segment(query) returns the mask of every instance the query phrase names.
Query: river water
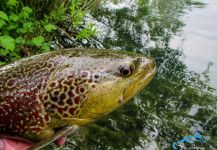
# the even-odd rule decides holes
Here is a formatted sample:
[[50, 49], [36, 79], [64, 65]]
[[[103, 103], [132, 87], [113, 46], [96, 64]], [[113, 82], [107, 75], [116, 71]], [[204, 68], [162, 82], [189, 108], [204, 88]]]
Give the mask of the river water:
[[[217, 149], [217, 98], [216, 96], [217, 80], [216, 76], [217, 72], [217, 0], [202, 0], [198, 1], [184, 0], [115, 0], [102, 2], [97, 10], [93, 13], [87, 16], [86, 21], [94, 24], [98, 32], [97, 37], [89, 41], [83, 41], [90, 47], [103, 48], [132, 51], [155, 58], [158, 70], [156, 77], [147, 87], [130, 102], [110, 115], [86, 127], [82, 128], [76, 137], [72, 136], [67, 144], [67, 148], [74, 149], [114, 149], [163, 150], [172, 149], [175, 143], [177, 148], [188, 149], [199, 148], [208, 150]], [[188, 136], [194, 137], [198, 133], [207, 140], [204, 142], [199, 139], [192, 138], [185, 143], [176, 144], [181, 140]]]
[[217, 72], [217, 20], [217, 0], [205, 0], [201, 1], [207, 5], [201, 7], [192, 7], [186, 10], [187, 14], [183, 16], [183, 21], [185, 25], [179, 35], [175, 36], [171, 42], [171, 46], [174, 48], [181, 49], [183, 52], [184, 57], [183, 58], [184, 62], [188, 67], [189, 69], [199, 73], [203, 73], [209, 66], [209, 73], [210, 79], [209, 84], [213, 87], [217, 88], [217, 80], [216, 76]]

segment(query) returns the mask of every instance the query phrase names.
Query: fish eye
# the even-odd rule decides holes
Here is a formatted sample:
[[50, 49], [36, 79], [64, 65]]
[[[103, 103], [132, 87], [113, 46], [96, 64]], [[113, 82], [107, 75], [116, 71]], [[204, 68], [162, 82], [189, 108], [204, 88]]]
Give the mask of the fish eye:
[[118, 68], [119, 71], [122, 76], [128, 76], [132, 74], [135, 69], [135, 65], [133, 64], [122, 64], [124, 65], [120, 65]]

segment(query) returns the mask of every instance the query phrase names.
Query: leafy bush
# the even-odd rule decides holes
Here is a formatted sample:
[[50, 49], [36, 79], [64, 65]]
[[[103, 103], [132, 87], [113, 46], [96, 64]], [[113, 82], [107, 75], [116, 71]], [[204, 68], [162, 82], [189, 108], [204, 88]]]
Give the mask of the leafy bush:
[[[69, 38], [73, 37], [77, 40], [80, 40], [84, 38], [88, 39], [96, 33], [96, 31], [92, 24], [87, 25], [83, 23], [83, 19], [87, 12], [86, 5], [87, 5], [86, 1], [82, 1], [74, 0], [66, 1], [62, 0], [60, 5], [52, 4], [57, 1], [45, 0], [47, 7], [50, 5], [49, 12], [45, 11], [47, 10], [37, 11], [40, 6], [39, 1], [35, 1], [15, 0], [1, 0], [0, 5], [0, 65], [19, 59], [22, 57], [28, 56], [36, 53], [40, 53], [50, 51], [54, 45], [52, 44], [62, 34], [66, 34]], [[69, 30], [74, 34], [70, 34], [66, 31], [68, 31]], [[62, 43], [55, 42], [61, 45], [61, 44]]]

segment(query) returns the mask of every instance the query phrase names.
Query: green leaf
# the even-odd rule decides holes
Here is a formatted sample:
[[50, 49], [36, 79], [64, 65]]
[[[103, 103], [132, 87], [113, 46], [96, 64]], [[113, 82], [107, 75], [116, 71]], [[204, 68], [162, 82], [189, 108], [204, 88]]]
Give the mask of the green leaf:
[[0, 55], [3, 56], [7, 56], [5, 55], [9, 54], [9, 50], [7, 49], [0, 49]]
[[24, 19], [29, 18], [30, 14], [32, 14], [33, 11], [32, 10], [30, 7], [23, 7], [21, 13], [20, 12], [19, 17]]
[[44, 27], [46, 31], [51, 32], [54, 30], [58, 29], [57, 28], [56, 26], [52, 24], [47, 24], [49, 25], [45, 25]]
[[18, 0], [8, 0], [7, 5], [10, 6], [16, 6], [18, 2], [16, 1]]
[[6, 22], [4, 20], [0, 19], [0, 28], [6, 24]]
[[3, 20], [9, 21], [8, 18], [7, 14], [5, 12], [1, 11], [0, 12], [0, 18], [5, 19]]
[[44, 43], [42, 47], [41, 47], [44, 53], [45, 52], [49, 52], [50, 50], [50, 44], [46, 43], [45, 44]]
[[33, 28], [33, 23], [31, 22], [27, 22], [23, 24], [23, 29], [25, 29], [27, 31], [31, 33], [32, 31], [33, 33], [34, 26]]
[[22, 33], [23, 34], [28, 32], [23, 28], [19, 28], [15, 31], [18, 33]]
[[19, 16], [14, 14], [9, 16], [9, 20], [16, 22], [19, 18]]
[[6, 35], [2, 35], [4, 36], [0, 36], [0, 46], [1, 46], [6, 49], [13, 51], [15, 47], [15, 42], [14, 38], [10, 37], [12, 36]]
[[20, 37], [16, 38], [15, 42], [18, 44], [25, 44], [25, 39], [21, 38], [23, 37]]
[[24, 7], [23, 6], [22, 11], [27, 13], [30, 14], [33, 12], [31, 8], [27, 6], [28, 7]]
[[0, 60], [0, 66], [7, 64], [5, 62], [1, 62]]
[[7, 25], [7, 30], [10, 31], [16, 29], [18, 26], [19, 25], [15, 23], [11, 23], [11, 25], [10, 23], [8, 27]]
[[14, 52], [10, 52], [9, 55], [10, 53], [11, 61], [15, 61], [21, 58], [18, 53]]
[[45, 40], [44, 41], [44, 37], [40, 36], [32, 38], [32, 40], [31, 41], [34, 46], [38, 46], [38, 47], [42, 46]]

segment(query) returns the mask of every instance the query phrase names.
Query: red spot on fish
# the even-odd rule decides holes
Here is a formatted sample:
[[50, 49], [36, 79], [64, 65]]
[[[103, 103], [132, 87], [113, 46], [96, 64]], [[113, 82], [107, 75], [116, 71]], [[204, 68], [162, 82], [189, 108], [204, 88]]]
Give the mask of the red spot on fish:
[[79, 88], [77, 86], [76, 91], [76, 93], [79, 94]]
[[70, 114], [73, 115], [74, 115], [75, 108], [70, 108], [69, 111]]
[[32, 128], [33, 131], [37, 133], [41, 131], [41, 129], [39, 128]]
[[74, 80], [69, 80], [68, 83], [70, 85], [72, 85], [73, 81]]
[[84, 88], [80, 88], [80, 92], [83, 93], [84, 93], [85, 89]]
[[80, 96], [77, 96], [75, 99], [75, 103], [78, 104], [80, 103]]
[[45, 116], [45, 119], [48, 123], [50, 121], [50, 117], [47, 113]]
[[44, 96], [44, 100], [48, 100], [48, 96], [46, 96], [48, 95]]
[[61, 114], [63, 114], [63, 108], [59, 107], [57, 107], [57, 111]]

